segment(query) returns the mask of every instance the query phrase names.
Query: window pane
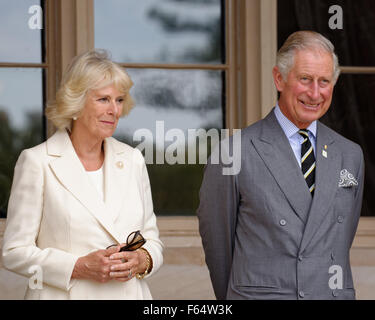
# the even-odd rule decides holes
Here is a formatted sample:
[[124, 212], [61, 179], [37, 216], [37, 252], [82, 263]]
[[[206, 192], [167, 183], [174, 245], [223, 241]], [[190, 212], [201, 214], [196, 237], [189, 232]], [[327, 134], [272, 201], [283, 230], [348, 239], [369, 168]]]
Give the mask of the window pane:
[[[278, 42], [280, 47], [286, 39], [292, 32], [300, 30], [313, 30], [321, 33], [330, 39], [335, 46], [341, 66], [375, 66], [375, 1], [371, 0], [358, 0], [354, 1], [340, 0], [281, 0], [278, 9]], [[329, 8], [333, 5], [337, 5], [341, 6], [343, 13], [343, 29], [331, 29], [329, 25], [329, 20], [334, 14], [329, 14]]]
[[36, 13], [29, 13], [29, 8], [34, 5], [40, 5], [40, 1], [34, 0], [18, 0], [16, 1], [0, 1], [0, 19], [1, 23], [0, 34], [1, 43], [0, 50], [0, 62], [19, 62], [40, 63], [42, 59], [41, 44], [41, 34], [42, 30], [38, 29], [31, 29], [29, 26], [29, 21]]
[[100, 0], [94, 0], [95, 18], [95, 47], [110, 50], [115, 61], [120, 62], [167, 63], [221, 63], [224, 58], [222, 53], [224, 46], [222, 39], [222, 0], [129, 0], [125, 1], [113, 0], [104, 1]]
[[20, 69], [2, 68], [0, 71], [0, 216], [5, 217], [8, 199], [13, 176], [14, 167], [19, 154], [23, 149], [28, 148], [40, 143], [43, 139], [42, 107], [43, 103], [42, 94], [42, 69]]
[[[152, 153], [152, 161], [147, 160], [153, 196], [154, 209], [157, 214], [173, 215], [194, 214], [198, 204], [198, 195], [203, 175], [203, 164], [197, 160], [189, 165], [188, 157], [194, 149], [188, 142], [188, 129], [208, 129], [212, 128], [221, 129], [223, 122], [223, 73], [219, 71], [158, 70], [142, 69], [127, 69], [134, 83], [131, 93], [136, 103], [134, 108], [129, 115], [120, 121], [115, 136], [119, 140], [124, 141], [134, 146], [140, 145], [141, 141], [133, 141], [134, 133], [146, 129], [151, 137]], [[173, 153], [171, 144], [175, 142], [185, 150], [185, 156], [182, 153], [183, 163], [171, 165], [166, 155]], [[173, 138], [173, 141], [166, 141], [166, 137], [177, 132], [182, 138]], [[162, 160], [163, 164], [156, 164], [157, 158]], [[202, 146], [206, 150], [207, 146], [204, 141]], [[174, 154], [178, 157], [178, 150]], [[202, 142], [196, 143], [197, 147]], [[159, 134], [162, 138], [158, 140]]]
[[334, 95], [331, 107], [325, 116], [322, 118], [322, 122], [349, 139], [360, 144], [363, 150], [365, 159], [365, 180], [364, 199], [362, 215], [366, 216], [371, 215], [375, 215], [375, 200], [373, 195], [375, 194], [375, 153], [373, 140], [375, 139], [375, 111], [372, 104], [375, 100], [375, 75], [352, 75], [344, 74], [341, 75], [335, 88]]

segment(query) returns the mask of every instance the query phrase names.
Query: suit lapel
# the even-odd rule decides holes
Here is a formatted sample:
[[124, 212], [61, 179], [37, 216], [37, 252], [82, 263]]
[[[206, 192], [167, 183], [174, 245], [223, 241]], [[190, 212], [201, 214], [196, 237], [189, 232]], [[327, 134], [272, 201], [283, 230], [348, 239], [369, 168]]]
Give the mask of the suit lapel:
[[[131, 153], [126, 151], [126, 146], [117, 142], [115, 139], [109, 138], [105, 140], [105, 153], [106, 155], [104, 165], [104, 189], [105, 201], [108, 213], [112, 217], [115, 222], [119, 215], [125, 198], [124, 194], [127, 192], [127, 187], [130, 177], [130, 173], [132, 169]], [[123, 233], [123, 230], [118, 230], [119, 233]]]
[[296, 214], [305, 224], [306, 222], [311, 203], [311, 197], [306, 183], [303, 177], [302, 172], [295, 157], [292, 149], [286, 136], [278, 122], [273, 111], [266, 117], [262, 123], [262, 132], [259, 139], [253, 138], [252, 142], [257, 151], [274, 177], [277, 183], [285, 195]]
[[[300, 248], [301, 253], [307, 246], [323, 221], [327, 214], [327, 211], [330, 207], [337, 191], [341, 161], [341, 154], [335, 145], [333, 137], [329, 134], [329, 130], [318, 121], [317, 132], [316, 159], [316, 166], [315, 191], [307, 223]], [[322, 153], [326, 144], [327, 147], [325, 158]]]
[[99, 197], [97, 191], [90, 181], [88, 176], [72, 145], [69, 137], [66, 131], [59, 131], [47, 141], [47, 150], [49, 155], [58, 156], [50, 162], [49, 166], [63, 186], [93, 215], [107, 232], [113, 237], [116, 242], [120, 242], [120, 236], [115, 228], [112, 217], [108, 214], [107, 209], [103, 201]]

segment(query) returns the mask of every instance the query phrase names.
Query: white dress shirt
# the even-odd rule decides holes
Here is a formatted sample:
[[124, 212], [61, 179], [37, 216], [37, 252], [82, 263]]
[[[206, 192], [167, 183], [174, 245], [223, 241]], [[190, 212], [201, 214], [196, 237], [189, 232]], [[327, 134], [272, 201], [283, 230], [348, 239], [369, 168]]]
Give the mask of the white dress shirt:
[[104, 188], [103, 171], [103, 167], [100, 168], [100, 169], [93, 171], [86, 171], [90, 179], [90, 180], [96, 188], [99, 194], [101, 200], [104, 201], [104, 196], [103, 192]]
[[[285, 116], [280, 109], [280, 108], [277, 102], [274, 112], [277, 119], [280, 125], [289, 141], [291, 147], [293, 151], [299, 165], [301, 166], [301, 144], [303, 143], [304, 139], [298, 132], [300, 129]], [[306, 129], [308, 132], [309, 138], [313, 147], [315, 157], [316, 155], [316, 143], [317, 125], [317, 121], [313, 121]]]

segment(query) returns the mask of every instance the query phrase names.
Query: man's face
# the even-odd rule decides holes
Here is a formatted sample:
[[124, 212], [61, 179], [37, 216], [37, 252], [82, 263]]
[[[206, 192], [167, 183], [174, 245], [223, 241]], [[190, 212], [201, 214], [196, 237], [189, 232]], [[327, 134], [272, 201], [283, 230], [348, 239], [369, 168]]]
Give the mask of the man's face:
[[294, 60], [294, 64], [285, 81], [277, 67], [274, 68], [273, 73], [275, 85], [280, 93], [279, 106], [284, 115], [300, 129], [305, 129], [314, 121], [322, 117], [330, 107], [334, 85], [333, 80], [333, 59], [330, 53], [320, 50], [299, 50], [295, 52]]

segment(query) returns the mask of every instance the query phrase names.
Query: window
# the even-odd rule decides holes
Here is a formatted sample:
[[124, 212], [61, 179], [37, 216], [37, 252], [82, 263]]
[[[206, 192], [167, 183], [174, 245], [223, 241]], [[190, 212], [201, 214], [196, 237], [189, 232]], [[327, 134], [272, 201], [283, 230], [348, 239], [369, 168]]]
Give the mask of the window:
[[33, 0], [21, 0], [17, 1], [3, 1], [0, 5], [0, 19], [2, 23], [0, 34], [2, 41], [0, 52], [0, 218], [6, 217], [6, 211], [13, 177], [14, 167], [19, 154], [23, 149], [31, 147], [45, 140], [45, 120], [43, 116], [43, 107], [45, 99], [45, 93], [44, 86], [48, 61], [46, 62], [44, 33], [44, 29], [33, 29], [29, 27], [29, 8], [36, 4], [44, 8], [44, 1], [40, 2]]
[[[188, 130], [201, 128], [207, 131], [212, 128], [220, 130], [225, 126], [225, 109], [228, 93], [226, 84], [228, 68], [225, 45], [225, 0], [182, 0], [104, 1], [96, 0], [94, 4], [95, 32], [95, 47], [109, 50], [112, 54], [112, 59], [125, 67], [134, 83], [131, 93], [137, 104], [130, 114], [119, 122], [115, 137], [136, 147], [141, 141], [133, 140], [139, 130], [147, 131], [154, 139], [150, 142], [153, 146], [153, 160], [147, 161], [153, 196], [155, 213], [163, 215], [193, 215], [198, 205], [198, 196], [205, 165], [196, 160], [197, 164], [188, 164], [188, 153], [192, 151], [188, 141]], [[176, 155], [177, 150], [185, 151], [184, 162], [172, 165], [168, 159]], [[168, 140], [168, 131], [173, 137]], [[173, 144], [177, 149], [172, 149]]]
[[[278, 7], [278, 40], [279, 48], [286, 39], [288, 35], [297, 30], [313, 30], [321, 33], [331, 40], [335, 46], [342, 69], [342, 73], [336, 85], [331, 107], [321, 121], [347, 138], [360, 144], [364, 152], [366, 166], [364, 199], [362, 211], [362, 216], [375, 216], [375, 200], [373, 196], [375, 189], [375, 155], [372, 141], [375, 137], [375, 131], [374, 127], [375, 115], [372, 104], [375, 98], [375, 3], [371, 0], [347, 1], [343, 0], [281, 0]], [[343, 29], [330, 29], [328, 22], [331, 16], [328, 9], [333, 5], [339, 5], [343, 12]]]

